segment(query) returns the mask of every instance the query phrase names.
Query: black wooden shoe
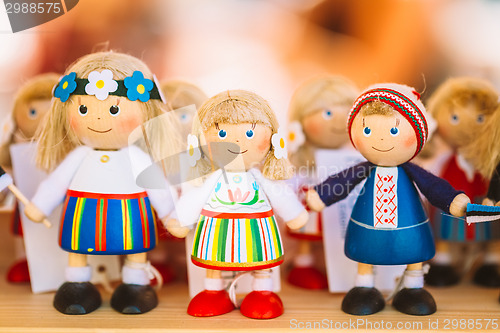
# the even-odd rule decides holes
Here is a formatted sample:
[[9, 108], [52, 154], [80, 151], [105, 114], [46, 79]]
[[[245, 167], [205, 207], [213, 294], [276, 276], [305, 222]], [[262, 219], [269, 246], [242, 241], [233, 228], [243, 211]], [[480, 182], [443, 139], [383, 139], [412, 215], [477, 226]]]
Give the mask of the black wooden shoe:
[[66, 282], [59, 287], [54, 298], [53, 305], [60, 313], [71, 315], [78, 315], [87, 314], [97, 309], [102, 303], [100, 294], [96, 287], [90, 282]]
[[442, 287], [454, 285], [459, 282], [460, 278], [453, 266], [449, 265], [441, 265], [431, 264], [429, 271], [424, 277], [426, 285]]
[[375, 288], [359, 287], [354, 287], [347, 293], [342, 302], [342, 310], [346, 313], [354, 315], [368, 315], [376, 313], [382, 310], [385, 305], [385, 301], [380, 291]]
[[111, 299], [111, 305], [115, 310], [124, 314], [138, 314], [145, 313], [155, 308], [158, 304], [158, 299], [156, 293], [153, 288], [149, 285], [122, 284], [116, 288]]
[[429, 315], [433, 313], [437, 310], [436, 304], [433, 297], [429, 292], [422, 288], [404, 288], [397, 293], [394, 297], [392, 303], [393, 307], [400, 312], [411, 315], [415, 315], [420, 316]]
[[498, 265], [494, 264], [489, 264], [485, 265], [482, 265], [476, 272], [473, 279], [474, 283], [481, 286], [486, 287], [500, 287], [500, 278], [499, 269]]

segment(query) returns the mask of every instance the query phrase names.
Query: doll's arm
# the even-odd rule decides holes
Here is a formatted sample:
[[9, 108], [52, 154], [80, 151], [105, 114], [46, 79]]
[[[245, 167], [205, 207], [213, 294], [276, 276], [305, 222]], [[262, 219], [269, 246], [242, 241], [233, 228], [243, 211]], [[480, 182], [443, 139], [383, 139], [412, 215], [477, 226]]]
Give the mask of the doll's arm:
[[489, 190], [488, 188], [487, 198], [493, 200], [495, 203], [500, 201], [500, 164], [499, 164], [493, 174], [489, 184]]
[[209, 199], [210, 195], [216, 184], [222, 172], [221, 170], [217, 170], [208, 177], [201, 186], [183, 187], [183, 192], [176, 206], [176, 212], [181, 226], [194, 226], [198, 221], [202, 208]]
[[[445, 180], [436, 176], [422, 168], [412, 163], [409, 162], [402, 165], [403, 169], [407, 172], [408, 176], [412, 179], [422, 193], [432, 205], [440, 209], [449, 214], [452, 213], [458, 213], [464, 209], [462, 209], [468, 199], [462, 191], [457, 191]], [[452, 207], [453, 212], [449, 211]], [[454, 203], [453, 207], [450, 206]]]
[[[324, 182], [315, 186], [314, 189], [325, 206], [329, 206], [347, 197], [354, 188], [362, 181], [369, 176], [370, 172], [375, 166], [369, 162], [362, 162], [327, 178]], [[309, 196], [314, 196], [314, 192], [307, 195]]]
[[30, 202], [48, 217], [56, 207], [63, 202], [70, 184], [81, 163], [91, 148], [85, 146], [81, 146], [76, 148], [68, 154], [61, 164], [52, 172], [48, 176], [43, 182], [41, 182], [34, 196]]
[[307, 222], [307, 213], [301, 202], [299, 200], [291, 187], [287, 185], [285, 181], [273, 181], [266, 178], [256, 169], [251, 169], [250, 171], [255, 178], [257, 182], [256, 186], [260, 186], [269, 199], [270, 203], [277, 215], [281, 217], [286, 222], [291, 223], [290, 228], [299, 228]]

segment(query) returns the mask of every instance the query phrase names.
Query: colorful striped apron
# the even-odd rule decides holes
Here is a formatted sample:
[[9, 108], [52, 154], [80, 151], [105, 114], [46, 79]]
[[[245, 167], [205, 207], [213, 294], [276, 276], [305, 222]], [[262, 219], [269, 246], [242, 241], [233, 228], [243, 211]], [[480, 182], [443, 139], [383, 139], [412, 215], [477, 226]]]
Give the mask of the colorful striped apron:
[[274, 215], [272, 210], [256, 213], [222, 213], [214, 212], [203, 209], [196, 230], [192, 254], [192, 260], [195, 265], [209, 269], [239, 271], [263, 269], [280, 265], [283, 261], [283, 249], [279, 232]]
[[98, 255], [127, 254], [146, 252], [154, 248], [157, 241], [157, 230], [155, 217], [146, 192], [130, 194], [104, 194], [83, 192], [68, 190], [63, 210], [59, 242], [62, 249], [69, 252]]

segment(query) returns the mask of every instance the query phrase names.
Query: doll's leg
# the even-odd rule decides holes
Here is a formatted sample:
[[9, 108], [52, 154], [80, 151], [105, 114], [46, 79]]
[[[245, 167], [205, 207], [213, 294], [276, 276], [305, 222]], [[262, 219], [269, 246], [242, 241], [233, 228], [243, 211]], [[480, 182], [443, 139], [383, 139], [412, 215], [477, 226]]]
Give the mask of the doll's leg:
[[283, 314], [284, 310], [283, 304], [279, 296], [273, 292], [273, 287], [272, 272], [269, 268], [265, 270], [260, 270], [252, 272], [253, 279], [252, 284], [252, 292], [245, 297], [240, 307], [240, 310], [243, 315], [250, 318], [259, 319], [268, 319], [275, 318]]
[[327, 287], [327, 280], [325, 274], [316, 268], [314, 266], [314, 260], [312, 248], [312, 242], [308, 240], [299, 240], [298, 245], [298, 252], [293, 261], [293, 266], [288, 276], [288, 282], [293, 285], [308, 289], [323, 289]]
[[122, 271], [122, 284], [117, 287], [113, 293], [111, 300], [111, 305], [115, 310], [124, 314], [138, 314], [147, 312], [155, 308], [158, 304], [158, 299], [155, 291], [150, 285], [150, 281], [153, 277], [151, 264], [147, 261], [147, 252], [127, 255]]
[[392, 303], [394, 308], [403, 313], [411, 315], [430, 315], [436, 311], [436, 304], [431, 294], [424, 289], [424, 275], [422, 267], [422, 263], [409, 264], [403, 276], [403, 288], [395, 295]]
[[358, 263], [358, 270], [355, 282], [355, 287], [350, 290], [343, 299], [342, 306], [342, 310], [348, 314], [359, 315], [369, 315], [381, 311], [385, 305], [385, 301], [379, 290], [374, 287], [374, 281], [373, 266], [368, 264]]
[[482, 264], [475, 273], [473, 280], [478, 285], [486, 287], [500, 287], [500, 274], [499, 270], [500, 254], [500, 241], [496, 240], [485, 242], [484, 246], [485, 256]]
[[435, 286], [450, 286], [459, 283], [460, 277], [456, 270], [452, 265], [451, 251], [450, 247], [450, 243], [448, 241], [438, 240], [436, 243], [436, 254], [430, 263], [430, 268], [428, 272], [425, 277], [425, 281], [428, 285]]
[[68, 258], [68, 267], [66, 267], [65, 275], [66, 281], [58, 290], [54, 298], [54, 307], [62, 313], [76, 315], [89, 313], [97, 309], [101, 304], [101, 298], [99, 292], [95, 286], [90, 282], [92, 271], [91, 267], [87, 263], [87, 256], [82, 254], [73, 253], [69, 253]]
[[188, 314], [198, 317], [207, 317], [221, 315], [229, 312], [233, 310], [234, 306], [230, 299], [228, 292], [224, 289], [224, 285], [221, 274], [221, 271], [208, 269], [206, 272], [206, 276], [204, 282], [205, 289], [196, 295], [190, 302], [187, 310]]

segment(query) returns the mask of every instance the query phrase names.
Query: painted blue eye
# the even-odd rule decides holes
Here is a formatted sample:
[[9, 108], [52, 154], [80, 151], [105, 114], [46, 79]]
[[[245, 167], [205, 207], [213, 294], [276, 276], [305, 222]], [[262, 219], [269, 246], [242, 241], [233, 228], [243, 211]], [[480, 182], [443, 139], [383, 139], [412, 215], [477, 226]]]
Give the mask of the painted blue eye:
[[333, 112], [331, 110], [325, 109], [327, 110], [324, 110], [322, 114], [324, 119], [327, 120], [331, 119], [333, 115]]
[[454, 114], [452, 114], [450, 118], [450, 120], [451, 124], [455, 125], [459, 123], [460, 119], [458, 115]]
[[483, 114], [479, 114], [481, 115], [478, 115], [477, 120], [476, 118], [477, 123], [481, 124], [484, 123], [485, 119], [485, 116]]
[[252, 139], [254, 136], [254, 132], [253, 130], [250, 130], [246, 131], [246, 136], [248, 139]]
[[364, 127], [363, 132], [363, 134], [367, 137], [369, 137], [371, 135], [372, 131], [369, 127]]
[[220, 131], [219, 129], [218, 135], [220, 139], [225, 139], [227, 136], [227, 132], [225, 130], [221, 129]]
[[29, 114], [28, 114], [30, 118], [35, 118], [37, 117], [37, 113], [36, 109], [30, 109], [29, 112]]
[[390, 133], [392, 136], [396, 136], [399, 135], [400, 132], [398, 128], [396, 127], [394, 127], [390, 129]]
[[183, 123], [187, 123], [189, 119], [188, 115], [184, 113], [180, 115], [180, 121]]

